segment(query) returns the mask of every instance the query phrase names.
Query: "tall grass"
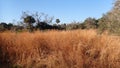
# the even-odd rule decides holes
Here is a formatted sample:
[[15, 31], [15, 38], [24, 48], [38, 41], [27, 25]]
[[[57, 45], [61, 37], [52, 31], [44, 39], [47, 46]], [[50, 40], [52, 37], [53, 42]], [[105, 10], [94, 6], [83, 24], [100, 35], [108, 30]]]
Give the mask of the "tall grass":
[[20, 33], [8, 32], [0, 33], [0, 68], [8, 68], [12, 67], [26, 68], [119, 68], [120, 66], [120, 40], [119, 36], [111, 36], [106, 34], [102, 34], [102, 35], [97, 34], [95, 30], [74, 30], [72, 31], [53, 31], [41, 32], [37, 31], [33, 33], [25, 32]]

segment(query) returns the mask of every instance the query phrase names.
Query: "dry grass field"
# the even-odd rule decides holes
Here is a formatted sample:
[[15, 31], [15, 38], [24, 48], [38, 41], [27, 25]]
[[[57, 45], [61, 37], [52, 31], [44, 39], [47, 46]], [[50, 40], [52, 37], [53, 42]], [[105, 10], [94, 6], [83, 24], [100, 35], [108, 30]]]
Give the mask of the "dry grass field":
[[10, 32], [6, 32], [0, 33], [0, 68], [120, 68], [120, 37], [118, 36], [114, 36], [106, 34], [96, 34], [98, 33], [94, 30], [81, 30], [63, 31], [57, 31], [53, 30], [51, 31], [41, 32], [37, 31], [33, 33], [26, 32], [18, 33]]

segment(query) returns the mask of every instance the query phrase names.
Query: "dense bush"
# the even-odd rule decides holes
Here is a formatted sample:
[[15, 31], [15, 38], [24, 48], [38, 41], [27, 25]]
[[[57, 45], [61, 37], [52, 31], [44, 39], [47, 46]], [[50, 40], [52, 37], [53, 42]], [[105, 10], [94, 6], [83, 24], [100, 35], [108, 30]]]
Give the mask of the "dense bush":
[[112, 9], [110, 10], [112, 11], [107, 12], [109, 13], [104, 14], [102, 18], [99, 19], [99, 30], [102, 31], [106, 31], [106, 30], [111, 33], [115, 34], [120, 35], [120, 10], [119, 6], [120, 4], [120, 0], [116, 0]]

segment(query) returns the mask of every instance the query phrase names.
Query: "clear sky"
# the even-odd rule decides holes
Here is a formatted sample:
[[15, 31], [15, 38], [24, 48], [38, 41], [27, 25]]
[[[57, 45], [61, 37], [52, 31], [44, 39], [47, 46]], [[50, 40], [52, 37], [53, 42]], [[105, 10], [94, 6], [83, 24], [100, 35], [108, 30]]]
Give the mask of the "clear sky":
[[38, 12], [42, 12], [48, 14], [50, 16], [55, 16], [53, 17], [58, 18], [62, 21], [61, 22], [65, 23], [70, 22], [75, 20], [78, 21], [83, 21], [85, 18], [90, 17], [100, 18], [102, 15], [103, 14], [107, 12], [112, 8], [113, 4], [112, 5], [113, 1], [114, 0], [0, 0], [0, 22], [11, 22], [15, 19], [17, 21], [19, 21], [23, 11]]

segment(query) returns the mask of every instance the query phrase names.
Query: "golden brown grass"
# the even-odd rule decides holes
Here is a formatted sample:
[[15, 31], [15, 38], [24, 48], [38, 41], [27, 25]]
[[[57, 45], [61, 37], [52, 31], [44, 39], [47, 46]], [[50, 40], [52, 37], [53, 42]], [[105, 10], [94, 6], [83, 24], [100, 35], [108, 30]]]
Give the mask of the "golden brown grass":
[[37, 31], [33, 33], [26, 32], [20, 33], [16, 33], [8, 32], [0, 33], [0, 68], [20, 67], [23, 68], [120, 68], [120, 40], [119, 36], [111, 36], [106, 34], [102, 34], [102, 35], [97, 34], [95, 30], [75, 30], [71, 31], [53, 31], [41, 32]]

